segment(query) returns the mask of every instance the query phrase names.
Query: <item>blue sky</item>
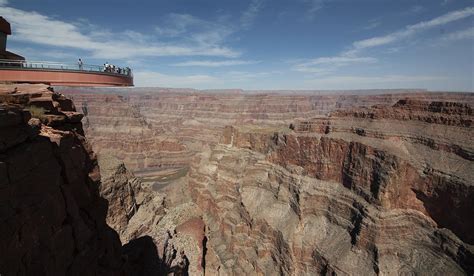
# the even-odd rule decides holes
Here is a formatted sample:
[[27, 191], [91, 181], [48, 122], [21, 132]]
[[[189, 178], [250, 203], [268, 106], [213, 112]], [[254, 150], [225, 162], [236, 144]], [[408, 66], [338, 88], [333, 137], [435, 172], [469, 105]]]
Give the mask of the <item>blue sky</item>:
[[43, 60], [73, 63], [80, 57], [88, 64], [101, 64], [107, 62], [121, 66], [130, 66], [134, 71], [136, 86], [147, 86], [209, 88], [278, 89], [319, 89], [427, 88], [431, 90], [474, 91], [474, 1], [469, 0], [213, 0], [128, 1], [122, 0], [67, 0], [0, 0], [0, 14], [11, 22], [13, 35], [9, 37], [7, 48], [32, 60]]

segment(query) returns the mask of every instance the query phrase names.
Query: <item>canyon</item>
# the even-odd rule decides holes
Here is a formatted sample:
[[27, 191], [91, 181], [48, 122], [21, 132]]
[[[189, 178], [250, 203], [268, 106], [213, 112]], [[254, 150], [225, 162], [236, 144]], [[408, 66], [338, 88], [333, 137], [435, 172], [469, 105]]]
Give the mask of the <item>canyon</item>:
[[0, 172], [2, 235], [1, 252], [10, 252], [9, 258], [0, 258], [0, 274], [79, 274], [87, 268], [86, 274], [117, 275], [164, 275], [177, 265], [176, 253], [183, 251], [189, 259], [189, 275], [379, 275], [422, 274], [471, 275], [474, 271], [474, 224], [471, 217], [474, 206], [474, 147], [472, 142], [474, 94], [415, 90], [333, 91], [260, 91], [151, 88], [78, 88], [31, 85], [0, 86]]
[[[110, 89], [58, 88], [60, 92], [72, 98], [84, 115], [85, 132], [100, 160], [113, 160], [112, 178], [119, 179], [116, 172], [122, 170], [127, 176], [125, 181], [113, 181], [116, 188], [127, 182], [134, 195], [128, 193], [127, 200], [117, 200], [111, 192], [105, 197], [119, 210], [133, 206], [133, 214], [121, 214], [122, 221], [118, 227], [122, 242], [143, 235], [150, 235], [166, 256], [166, 244], [171, 243], [178, 250], [185, 250], [190, 260], [191, 275], [344, 275], [407, 274], [414, 273], [462, 275], [473, 273], [474, 225], [471, 220], [474, 201], [473, 174], [472, 114], [473, 94], [393, 90], [365, 91], [259, 91], [171, 89], [162, 88]], [[167, 229], [172, 233], [172, 239], [164, 244]]]

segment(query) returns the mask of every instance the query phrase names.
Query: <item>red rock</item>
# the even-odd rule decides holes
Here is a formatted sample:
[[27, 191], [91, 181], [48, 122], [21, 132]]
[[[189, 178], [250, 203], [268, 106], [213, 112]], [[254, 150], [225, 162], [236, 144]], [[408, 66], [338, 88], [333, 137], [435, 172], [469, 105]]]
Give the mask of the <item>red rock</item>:
[[[27, 106], [17, 106], [26, 102], [22, 100], [1, 103], [6, 107], [0, 110], [0, 212], [2, 220], [0, 228], [0, 253], [0, 273], [7, 275], [52, 275], [87, 274], [116, 275], [124, 271], [120, 250], [121, 246], [117, 234], [104, 223], [108, 204], [98, 193], [99, 179], [90, 177], [91, 172], [97, 171], [97, 160], [88, 151], [87, 143], [79, 133], [72, 131], [61, 131], [42, 124], [35, 120], [29, 121], [29, 113], [22, 110]], [[43, 106], [54, 107], [52, 103], [46, 103], [46, 99], [51, 97], [38, 97], [34, 94], [27, 94], [35, 96]], [[10, 93], [14, 99], [18, 96]], [[49, 90], [43, 93], [53, 93]]]
[[[104, 92], [100, 88], [63, 91], [73, 97], [77, 106], [86, 115], [83, 120], [92, 143], [100, 154], [113, 153], [150, 185], [172, 175], [177, 176], [166, 184], [154, 185], [156, 191], [143, 190], [154, 200], [143, 202], [130, 219], [122, 212], [115, 213], [119, 225], [131, 237], [138, 234], [150, 235], [159, 245], [163, 242], [161, 225], [171, 230], [185, 223], [191, 217], [202, 217], [205, 228], [207, 254], [202, 254], [202, 250], [190, 251], [193, 269], [205, 255], [205, 272], [209, 275], [285, 275], [354, 274], [358, 275], [427, 273], [432, 274], [462, 275], [473, 271], [471, 210], [473, 197], [470, 181], [472, 177], [472, 115], [470, 109], [474, 99], [472, 93], [403, 93], [381, 90], [378, 95], [367, 95], [362, 93], [326, 95], [314, 92], [234, 92], [160, 89], [153, 91], [135, 89], [133, 93], [119, 90]], [[194, 237], [183, 233], [174, 237], [177, 246], [201, 244]], [[133, 206], [132, 194], [125, 191], [115, 200], [115, 206]], [[187, 175], [166, 174], [166, 169], [186, 168]]]

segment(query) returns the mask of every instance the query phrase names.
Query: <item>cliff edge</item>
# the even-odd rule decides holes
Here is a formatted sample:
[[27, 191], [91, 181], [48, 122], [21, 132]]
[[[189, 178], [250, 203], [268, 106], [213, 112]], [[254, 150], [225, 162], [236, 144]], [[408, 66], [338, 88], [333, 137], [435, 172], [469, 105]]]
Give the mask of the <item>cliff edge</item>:
[[23, 85], [9, 86], [0, 86], [0, 238], [0, 275], [120, 275], [124, 268], [119, 237], [106, 223], [107, 201], [99, 195], [100, 175], [97, 160], [84, 136], [81, 122], [82, 114], [77, 113], [72, 101], [42, 85]]

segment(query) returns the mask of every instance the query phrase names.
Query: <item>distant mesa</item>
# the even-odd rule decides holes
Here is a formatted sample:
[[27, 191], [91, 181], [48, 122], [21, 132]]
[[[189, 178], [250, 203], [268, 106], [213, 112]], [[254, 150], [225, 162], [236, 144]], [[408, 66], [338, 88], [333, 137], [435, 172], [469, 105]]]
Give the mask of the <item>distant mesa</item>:
[[7, 40], [7, 36], [12, 34], [10, 23], [2, 17], [0, 17], [0, 83], [41, 83], [56, 86], [133, 86], [133, 75], [130, 67], [122, 68], [111, 65], [107, 66], [103, 65], [93, 65], [78, 63], [68, 64], [56, 62], [36, 61], [27, 61], [24, 57], [6, 50]]

